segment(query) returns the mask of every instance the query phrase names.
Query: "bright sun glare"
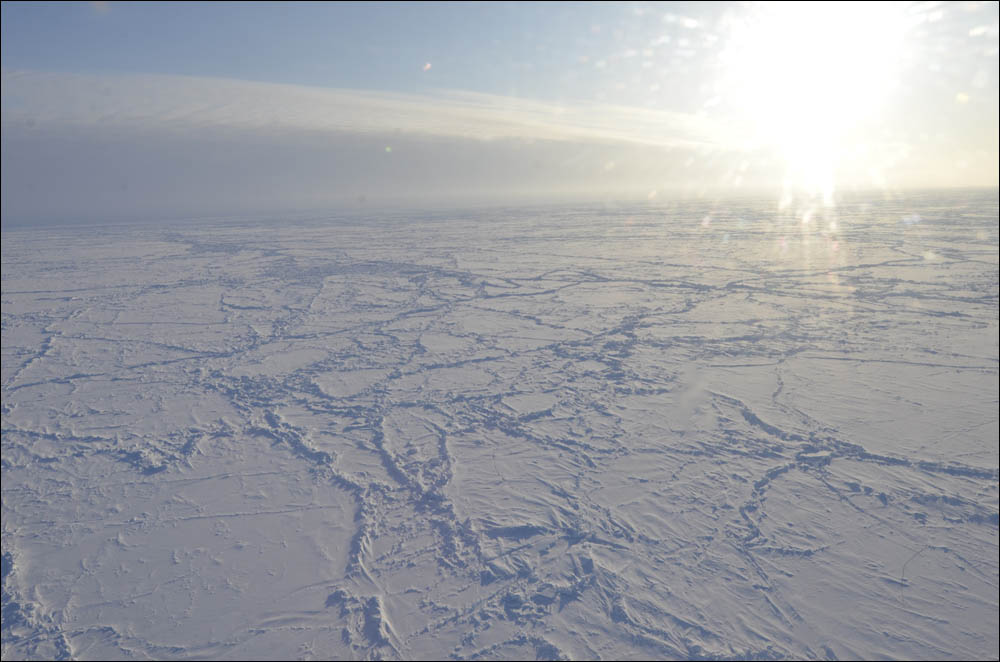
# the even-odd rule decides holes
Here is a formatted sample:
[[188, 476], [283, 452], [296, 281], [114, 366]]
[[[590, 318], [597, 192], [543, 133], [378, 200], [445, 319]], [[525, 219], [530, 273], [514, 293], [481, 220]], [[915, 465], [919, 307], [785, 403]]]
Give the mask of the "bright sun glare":
[[722, 54], [723, 74], [720, 93], [731, 101], [750, 124], [756, 145], [778, 150], [787, 163], [785, 186], [830, 200], [833, 192], [835, 169], [863, 124], [879, 115], [897, 78], [906, 24], [904, 6], [896, 3], [782, 3], [760, 6], [756, 11], [732, 23], [728, 43]]

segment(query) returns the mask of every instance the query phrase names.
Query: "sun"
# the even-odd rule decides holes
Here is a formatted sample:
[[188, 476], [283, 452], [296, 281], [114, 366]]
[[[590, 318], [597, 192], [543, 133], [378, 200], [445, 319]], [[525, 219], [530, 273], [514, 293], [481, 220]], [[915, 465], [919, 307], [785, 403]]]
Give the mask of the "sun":
[[829, 198], [834, 193], [836, 168], [847, 150], [876, 122], [897, 81], [906, 27], [906, 6], [898, 3], [857, 2], [807, 3], [784, 2], [757, 6], [753, 11], [729, 21], [727, 43], [720, 55], [721, 73], [718, 91], [748, 129], [751, 144], [777, 150], [786, 163], [785, 186]]

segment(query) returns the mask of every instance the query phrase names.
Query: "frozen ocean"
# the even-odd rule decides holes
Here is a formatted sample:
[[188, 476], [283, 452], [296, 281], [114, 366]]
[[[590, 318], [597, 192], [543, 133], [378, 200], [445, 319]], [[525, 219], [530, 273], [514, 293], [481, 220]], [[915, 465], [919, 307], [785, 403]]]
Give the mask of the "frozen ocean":
[[774, 200], [534, 207], [427, 213], [361, 213], [262, 220], [207, 219], [174, 223], [4, 228], [2, 246], [2, 651], [4, 659], [436, 659], [998, 659], [998, 199], [996, 189], [846, 197], [834, 208], [779, 211]]

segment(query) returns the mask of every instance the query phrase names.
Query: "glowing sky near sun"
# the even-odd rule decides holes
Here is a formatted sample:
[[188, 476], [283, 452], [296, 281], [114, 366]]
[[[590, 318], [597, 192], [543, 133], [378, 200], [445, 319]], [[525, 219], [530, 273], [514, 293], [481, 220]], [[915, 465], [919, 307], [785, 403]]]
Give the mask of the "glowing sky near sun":
[[554, 4], [3, 3], [2, 7], [3, 208], [5, 217], [162, 208], [169, 211], [318, 205], [356, 199], [666, 194], [758, 190], [830, 201], [841, 191], [862, 188], [996, 186], [998, 154], [998, 11], [996, 3]]

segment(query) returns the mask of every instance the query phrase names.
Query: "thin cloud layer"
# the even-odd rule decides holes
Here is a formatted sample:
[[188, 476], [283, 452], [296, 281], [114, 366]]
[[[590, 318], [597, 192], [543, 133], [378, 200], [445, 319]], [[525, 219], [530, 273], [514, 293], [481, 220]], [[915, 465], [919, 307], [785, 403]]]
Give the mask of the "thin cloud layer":
[[374, 133], [397, 131], [427, 135], [480, 139], [508, 138], [633, 144], [666, 147], [710, 147], [724, 141], [724, 128], [700, 116], [673, 112], [602, 104], [558, 104], [469, 92], [447, 91], [436, 96], [324, 88], [210, 78], [157, 75], [87, 75], [9, 71], [3, 73], [3, 118], [5, 122], [32, 121], [36, 123], [75, 125], [115, 125], [148, 128], [196, 128], [217, 127], [264, 130], [299, 130]]
[[62, 221], [252, 212], [388, 202], [532, 198], [642, 194], [667, 187], [702, 186], [719, 178], [711, 173], [724, 148], [723, 132], [703, 118], [676, 113], [593, 104], [563, 105], [480, 94], [447, 92], [434, 97], [159, 75], [109, 76], [8, 72], [3, 73], [3, 212], [5, 225], [51, 219]]

